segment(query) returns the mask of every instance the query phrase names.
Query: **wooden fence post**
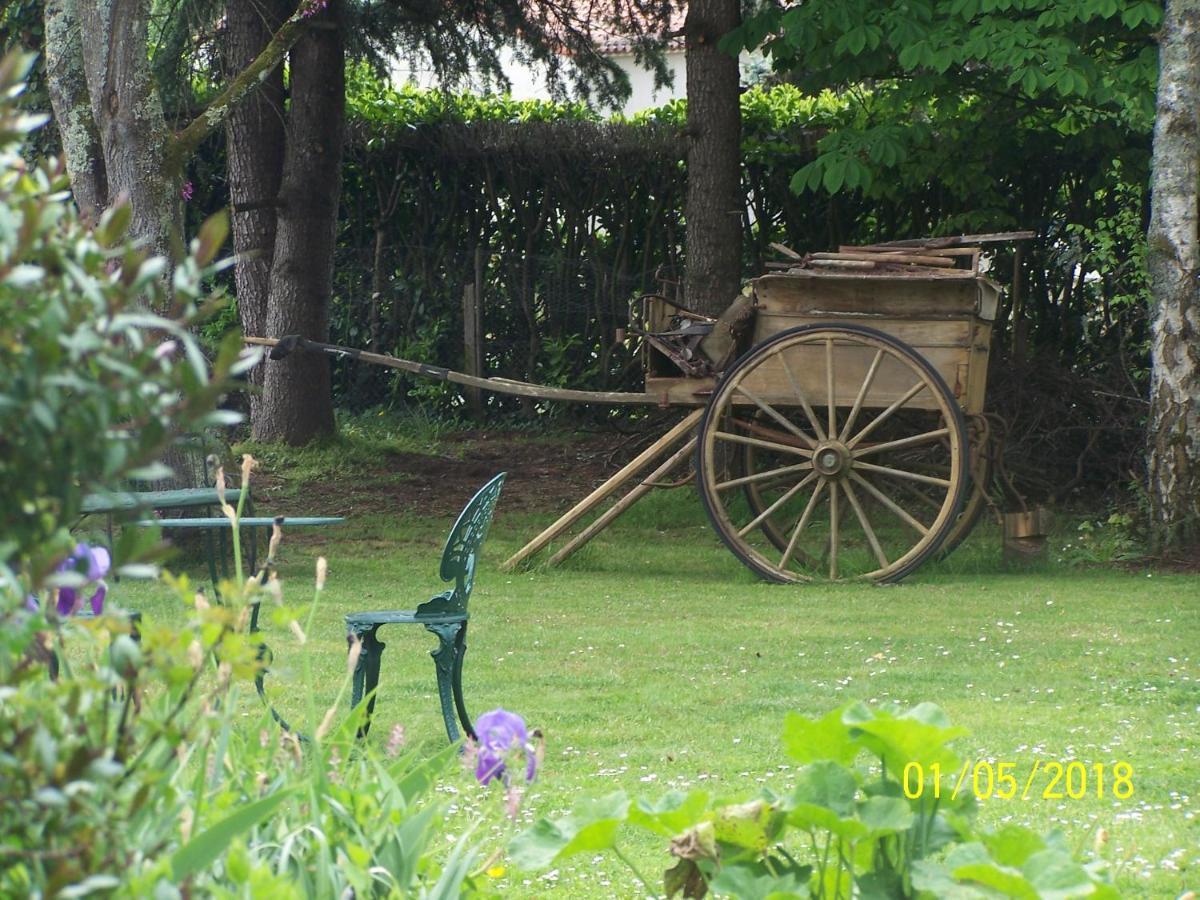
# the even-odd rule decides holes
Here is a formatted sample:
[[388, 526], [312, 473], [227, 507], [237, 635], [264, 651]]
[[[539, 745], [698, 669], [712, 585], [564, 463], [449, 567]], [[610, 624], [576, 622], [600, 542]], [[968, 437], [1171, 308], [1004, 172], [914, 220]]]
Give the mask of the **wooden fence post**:
[[[466, 374], [478, 377], [482, 376], [482, 355], [480, 351], [479, 306], [474, 284], [468, 284], [464, 287], [463, 302], [463, 317], [464, 367]], [[478, 418], [482, 416], [482, 397], [479, 387], [463, 387], [471, 417]]]
[[[464, 365], [466, 374], [478, 377], [483, 377], [482, 317], [481, 313], [482, 279], [482, 247], [477, 245], [475, 255], [474, 282], [465, 286], [463, 298], [464, 355]], [[466, 387], [464, 389], [471, 417], [482, 418], [483, 408], [481, 390], [476, 387]]]

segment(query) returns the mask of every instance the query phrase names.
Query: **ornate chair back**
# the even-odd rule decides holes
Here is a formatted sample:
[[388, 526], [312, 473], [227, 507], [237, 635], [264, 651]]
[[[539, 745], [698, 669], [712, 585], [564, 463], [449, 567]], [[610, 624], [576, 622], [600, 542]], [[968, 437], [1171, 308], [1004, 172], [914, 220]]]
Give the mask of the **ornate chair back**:
[[502, 472], [484, 485], [469, 502], [460, 514], [449, 535], [441, 558], [440, 577], [445, 582], [455, 581], [454, 589], [446, 599], [446, 607], [452, 610], [465, 613], [473, 584], [478, 554], [487, 534], [506, 475]]

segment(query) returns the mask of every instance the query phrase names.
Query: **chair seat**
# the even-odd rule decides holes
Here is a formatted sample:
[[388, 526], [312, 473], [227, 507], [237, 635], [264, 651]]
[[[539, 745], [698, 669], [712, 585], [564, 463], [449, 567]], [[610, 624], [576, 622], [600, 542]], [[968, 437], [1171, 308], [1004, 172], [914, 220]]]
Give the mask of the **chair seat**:
[[346, 625], [351, 627], [358, 626], [411, 623], [426, 624], [448, 624], [468, 621], [468, 613], [454, 613], [422, 614], [415, 610], [388, 610], [353, 613], [345, 616]]

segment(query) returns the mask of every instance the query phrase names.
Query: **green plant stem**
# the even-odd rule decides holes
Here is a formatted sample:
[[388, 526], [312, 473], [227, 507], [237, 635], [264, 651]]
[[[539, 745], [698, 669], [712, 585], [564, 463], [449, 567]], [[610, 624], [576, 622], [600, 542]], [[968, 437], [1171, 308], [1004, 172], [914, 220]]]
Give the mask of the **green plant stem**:
[[244, 583], [239, 523], [241, 519], [248, 490], [248, 479], [244, 479], [239, 492], [239, 497], [232, 524], [232, 532], [231, 539], [234, 557], [235, 575], [239, 589]]
[[614, 855], [623, 863], [628, 867], [635, 877], [643, 886], [651, 896], [658, 896], [658, 892], [654, 889], [633, 863], [622, 853], [619, 847], [614, 844], [612, 848]]

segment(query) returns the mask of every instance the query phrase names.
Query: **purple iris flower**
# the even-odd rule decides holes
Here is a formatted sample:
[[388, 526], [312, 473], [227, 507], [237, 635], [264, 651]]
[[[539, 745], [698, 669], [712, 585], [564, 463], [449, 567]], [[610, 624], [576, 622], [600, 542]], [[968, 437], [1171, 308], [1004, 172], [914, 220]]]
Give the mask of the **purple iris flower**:
[[58, 614], [65, 616], [71, 615], [79, 611], [84, 602], [83, 594], [93, 583], [97, 587], [88, 599], [93, 613], [97, 616], [101, 613], [108, 588], [102, 578], [111, 568], [111, 557], [107, 549], [101, 546], [91, 547], [85, 543], [80, 543], [66, 560], [57, 567], [60, 572], [74, 571], [85, 576], [87, 582], [82, 588], [64, 587], [59, 589], [57, 605]]
[[477, 737], [476, 778], [482, 784], [486, 785], [495, 777], [502, 777], [507, 783], [506, 758], [515, 752], [524, 754], [526, 762], [525, 781], [532, 781], [536, 773], [536, 758], [529, 744], [527, 728], [522, 716], [498, 708], [479, 716], [475, 724]]

